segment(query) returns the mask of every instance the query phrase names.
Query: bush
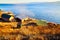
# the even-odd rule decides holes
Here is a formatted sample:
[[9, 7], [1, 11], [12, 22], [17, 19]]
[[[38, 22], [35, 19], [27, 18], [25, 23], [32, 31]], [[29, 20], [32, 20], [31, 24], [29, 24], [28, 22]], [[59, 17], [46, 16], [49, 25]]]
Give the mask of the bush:
[[39, 25], [46, 26], [47, 24], [47, 22], [46, 21], [38, 20], [36, 21], [37, 25]]

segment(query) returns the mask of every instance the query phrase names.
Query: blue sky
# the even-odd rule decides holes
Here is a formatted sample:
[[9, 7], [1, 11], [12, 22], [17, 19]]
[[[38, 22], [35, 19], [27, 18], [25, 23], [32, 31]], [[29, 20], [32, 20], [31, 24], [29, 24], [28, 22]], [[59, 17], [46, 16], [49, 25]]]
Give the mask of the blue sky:
[[22, 4], [0, 4], [0, 9], [7, 11], [12, 11], [15, 15], [18, 14], [18, 16], [16, 17], [23, 18], [24, 18], [28, 16], [31, 17], [39, 19], [42, 19], [52, 22], [60, 23], [60, 2], [41, 2], [43, 3], [35, 2], [37, 3], [33, 2], [35, 3]]

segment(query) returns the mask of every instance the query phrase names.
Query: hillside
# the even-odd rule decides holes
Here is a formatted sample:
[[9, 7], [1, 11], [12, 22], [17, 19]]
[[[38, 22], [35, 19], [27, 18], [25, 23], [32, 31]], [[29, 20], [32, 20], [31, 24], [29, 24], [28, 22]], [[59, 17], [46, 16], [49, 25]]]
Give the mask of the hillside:
[[0, 40], [60, 40], [60, 24], [57, 24], [45, 21], [41, 20], [39, 20], [31, 18], [24, 18], [26, 19], [22, 19], [22, 24], [20, 28], [19, 29], [17, 28], [14, 29], [13, 27], [16, 27], [16, 25], [18, 23], [14, 22], [0, 22]]

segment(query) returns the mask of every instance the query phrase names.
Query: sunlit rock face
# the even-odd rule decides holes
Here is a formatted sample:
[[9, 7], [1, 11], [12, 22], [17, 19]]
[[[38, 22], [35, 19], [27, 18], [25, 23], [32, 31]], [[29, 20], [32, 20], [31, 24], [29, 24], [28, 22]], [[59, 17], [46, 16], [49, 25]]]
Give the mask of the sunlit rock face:
[[14, 16], [12, 12], [7, 12], [3, 10], [0, 10], [0, 18], [6, 21], [10, 21], [14, 20]]

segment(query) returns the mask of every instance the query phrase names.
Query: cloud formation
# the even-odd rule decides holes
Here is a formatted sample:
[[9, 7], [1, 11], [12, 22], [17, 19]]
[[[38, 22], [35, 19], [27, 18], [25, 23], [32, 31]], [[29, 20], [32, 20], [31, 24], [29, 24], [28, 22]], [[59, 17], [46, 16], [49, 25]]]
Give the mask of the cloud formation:
[[[35, 15], [33, 12], [27, 9], [27, 6], [15, 6], [15, 10], [18, 10], [18, 13], [16, 14], [16, 16], [22, 19], [22, 18], [26, 18], [26, 17], [34, 17]], [[17, 12], [17, 11], [16, 12]]]

